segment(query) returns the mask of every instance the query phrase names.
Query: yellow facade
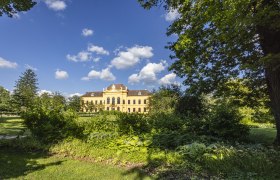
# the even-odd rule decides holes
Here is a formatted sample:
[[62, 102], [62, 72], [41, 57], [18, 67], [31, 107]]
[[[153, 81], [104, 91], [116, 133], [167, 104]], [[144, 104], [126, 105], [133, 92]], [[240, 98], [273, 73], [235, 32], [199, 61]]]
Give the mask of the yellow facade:
[[106, 88], [102, 91], [88, 92], [84, 95], [81, 98], [82, 103], [84, 112], [96, 112], [102, 109], [103, 110], [107, 110], [109, 111], [114, 110], [118, 111], [132, 113], [130, 112], [146, 113], [148, 110], [148, 100], [151, 95], [150, 91], [144, 90], [130, 90], [125, 86], [122, 84], [112, 84]]

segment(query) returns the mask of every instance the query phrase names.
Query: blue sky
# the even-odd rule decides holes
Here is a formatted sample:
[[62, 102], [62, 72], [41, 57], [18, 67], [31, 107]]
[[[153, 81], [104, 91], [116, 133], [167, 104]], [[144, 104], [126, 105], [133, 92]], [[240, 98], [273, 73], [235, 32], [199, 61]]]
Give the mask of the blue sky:
[[124, 0], [120, 1], [112, 0], [85, 0], [81, 1], [73, 0], [41, 0], [34, 8], [27, 12], [16, 15], [16, 18], [9, 18], [5, 16], [0, 17], [0, 85], [10, 90], [14, 88], [15, 82], [26, 68], [33, 68], [38, 76], [39, 88], [42, 90], [62, 92], [66, 95], [77, 93], [83, 94], [88, 91], [100, 90], [112, 83], [122, 83], [126, 85], [131, 89], [150, 89], [158, 87], [161, 84], [168, 84], [181, 81], [173, 73], [168, 71], [168, 67], [172, 62], [168, 56], [172, 53], [163, 47], [170, 41], [174, 41], [175, 36], [167, 37], [165, 33], [170, 23], [179, 15], [175, 12], [166, 13], [163, 8], [154, 8], [149, 11], [143, 9], [137, 2], [137, 0]]

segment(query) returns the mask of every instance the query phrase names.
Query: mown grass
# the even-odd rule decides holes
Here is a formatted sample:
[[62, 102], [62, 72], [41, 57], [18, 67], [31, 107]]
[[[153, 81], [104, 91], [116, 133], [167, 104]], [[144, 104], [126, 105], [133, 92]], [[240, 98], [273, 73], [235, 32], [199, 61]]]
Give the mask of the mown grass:
[[1, 117], [0, 120], [0, 135], [18, 135], [26, 128], [23, 124], [23, 120], [21, 118], [17, 117]]
[[[30, 153], [12, 150], [10, 149], [0, 149], [0, 179], [40, 179], [44, 180], [55, 179], [135, 179], [137, 175], [136, 173], [126, 174], [127, 169], [122, 168], [106, 164], [98, 163], [94, 162], [81, 161], [65, 157], [53, 156], [49, 156], [43, 153]], [[152, 178], [146, 177], [144, 179], [150, 179]]]
[[251, 128], [250, 131], [249, 140], [254, 143], [259, 143], [267, 145], [271, 145], [275, 139], [276, 135], [276, 129], [274, 128]]

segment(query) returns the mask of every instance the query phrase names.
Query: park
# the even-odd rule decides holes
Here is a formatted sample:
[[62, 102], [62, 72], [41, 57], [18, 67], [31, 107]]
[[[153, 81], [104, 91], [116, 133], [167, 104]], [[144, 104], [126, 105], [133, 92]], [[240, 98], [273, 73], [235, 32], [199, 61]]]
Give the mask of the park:
[[[280, 25], [280, 3], [275, 0], [198, 1], [180, 0], [139, 0], [123, 2], [88, 2], [79, 4], [65, 0], [46, 0], [42, 1], [26, 0], [12, 0], [0, 2], [0, 23], [6, 26], [0, 29], [0, 34], [6, 34], [0, 46], [0, 87], [0, 179], [155, 179], [280, 179]], [[41, 21], [45, 18], [55, 20], [46, 22], [57, 24], [54, 31]], [[90, 23], [86, 29], [83, 23], [90, 17], [103, 17]], [[69, 53], [85, 45], [88, 47], [75, 54]], [[44, 32], [45, 36], [37, 35], [36, 27]], [[161, 34], [162, 28], [167, 26], [166, 36]], [[18, 46], [17, 42], [25, 42], [25, 46]], [[127, 22], [131, 23], [135, 26], [123, 25]], [[25, 35], [16, 27], [22, 27]], [[117, 7], [123, 7], [123, 11], [119, 11]], [[12, 50], [11, 46], [15, 46], [16, 51]], [[37, 55], [43, 59], [37, 60]]]

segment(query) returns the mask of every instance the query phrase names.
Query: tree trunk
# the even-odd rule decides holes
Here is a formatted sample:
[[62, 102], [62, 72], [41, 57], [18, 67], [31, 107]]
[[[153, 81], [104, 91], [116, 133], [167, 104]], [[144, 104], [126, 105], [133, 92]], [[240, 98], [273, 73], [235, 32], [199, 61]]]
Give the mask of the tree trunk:
[[271, 63], [265, 70], [265, 74], [268, 87], [269, 94], [271, 102], [271, 107], [275, 118], [276, 124], [277, 133], [276, 137], [275, 142], [276, 145], [280, 145], [280, 63], [280, 59], [278, 56], [278, 63]]
[[266, 82], [267, 82], [268, 92], [270, 97], [271, 109], [274, 115], [276, 123], [277, 135], [276, 134], [275, 144], [280, 146], [280, 42], [280, 31], [279, 26], [275, 26], [273, 23], [279, 22], [279, 10], [280, 10], [278, 2], [273, 0], [263, 0], [259, 7], [260, 13], [264, 13], [263, 9], [268, 9], [273, 13], [269, 14], [259, 14], [258, 18], [262, 18], [266, 21], [261, 21], [258, 19], [260, 24], [257, 25], [257, 30], [260, 40], [260, 44], [262, 48], [264, 55], [265, 62], [264, 66]]

